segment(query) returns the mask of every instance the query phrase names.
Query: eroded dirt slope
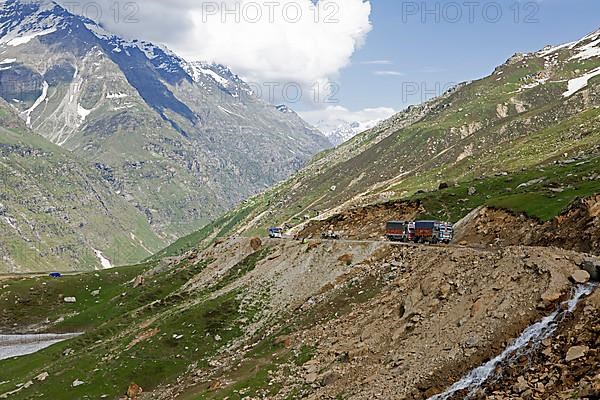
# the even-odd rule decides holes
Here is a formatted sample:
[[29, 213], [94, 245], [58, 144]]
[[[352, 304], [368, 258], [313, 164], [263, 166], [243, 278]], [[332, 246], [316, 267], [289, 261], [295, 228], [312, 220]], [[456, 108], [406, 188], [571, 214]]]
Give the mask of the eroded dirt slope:
[[503, 246], [513, 245], [544, 246], [551, 246], [599, 255], [600, 253], [600, 195], [576, 201], [564, 213], [548, 222], [541, 222], [521, 214], [517, 215], [507, 211], [490, 208], [483, 208], [468, 216], [458, 224], [455, 242], [463, 241], [470, 244], [491, 244]]
[[[160, 387], [143, 398], [180, 399], [216, 398], [281, 399], [301, 398], [316, 399], [422, 399], [451, 385], [470, 369], [502, 351], [505, 345], [533, 322], [550, 313], [557, 301], [569, 295], [572, 285], [568, 279], [585, 257], [580, 254], [555, 249], [514, 247], [498, 250], [444, 247], [411, 247], [382, 243], [269, 241], [262, 244], [270, 252], [253, 270], [223, 289], [243, 288], [245, 303], [260, 297], [262, 310], [259, 318], [247, 328], [245, 336], [221, 351], [209, 364], [219, 368], [199, 368], [180, 378], [178, 386]], [[186, 290], [196, 290], [215, 281], [242, 257], [254, 251], [246, 239], [220, 244], [207, 252], [216, 259], [205, 271], [190, 281]], [[257, 356], [254, 349], [264, 347], [266, 342], [279, 344], [265, 355]], [[259, 386], [252, 380], [262, 376]], [[310, 355], [298, 362], [300, 354]]]
[[385, 231], [385, 225], [387, 221], [394, 220], [409, 220], [414, 219], [417, 215], [425, 212], [424, 208], [418, 203], [394, 201], [350, 209], [342, 212], [327, 219], [320, 221], [312, 221], [297, 235], [301, 237], [316, 238], [320, 236], [322, 232], [334, 231], [348, 239], [378, 239], [383, 238]]

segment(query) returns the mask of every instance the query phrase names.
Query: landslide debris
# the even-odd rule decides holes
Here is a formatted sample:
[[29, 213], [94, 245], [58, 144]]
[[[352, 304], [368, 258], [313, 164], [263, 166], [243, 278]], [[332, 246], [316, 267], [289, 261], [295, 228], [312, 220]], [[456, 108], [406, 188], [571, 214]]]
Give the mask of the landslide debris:
[[[421, 399], [442, 391], [471, 369], [499, 353], [528, 326], [551, 312], [559, 301], [568, 296], [573, 285], [569, 280], [584, 258], [581, 254], [555, 249], [516, 247], [492, 250], [449, 247], [417, 247], [380, 243], [269, 241], [263, 245], [271, 249], [269, 254], [227, 289], [242, 288], [247, 297], [262, 296], [260, 317], [245, 330], [245, 335], [208, 362], [219, 368], [200, 368], [182, 378], [178, 387], [158, 387], [149, 398], [169, 399], [184, 398], [192, 393], [210, 398], [286, 399], [295, 398], [320, 399], [383, 399], [402, 398]], [[252, 254], [249, 239], [219, 244], [207, 252], [216, 260], [188, 286], [190, 290], [199, 290], [221, 276], [247, 254]]]
[[595, 293], [581, 303], [575, 313], [571, 315], [561, 324], [553, 337], [546, 340], [540, 345], [529, 349], [528, 357], [523, 357], [518, 363], [502, 366], [500, 377], [495, 381], [485, 385], [478, 397], [498, 400], [513, 398], [558, 400], [567, 399], [600, 399], [600, 291]]
[[500, 246], [522, 245], [533, 246], [552, 246], [591, 254], [600, 255], [600, 195], [595, 195], [575, 202], [559, 216], [547, 222], [542, 222], [522, 214], [517, 214], [504, 210], [486, 207], [479, 209], [457, 225], [455, 241], [459, 242], [463, 241], [472, 244], [492, 244]]
[[319, 238], [322, 232], [332, 231], [340, 234], [343, 238], [359, 240], [376, 239], [378, 240], [384, 237], [386, 222], [392, 220], [411, 220], [416, 218], [416, 216], [425, 212], [425, 210], [419, 202], [414, 202], [392, 201], [383, 203], [350, 209], [342, 212], [322, 221], [311, 221], [297, 236], [304, 238]]

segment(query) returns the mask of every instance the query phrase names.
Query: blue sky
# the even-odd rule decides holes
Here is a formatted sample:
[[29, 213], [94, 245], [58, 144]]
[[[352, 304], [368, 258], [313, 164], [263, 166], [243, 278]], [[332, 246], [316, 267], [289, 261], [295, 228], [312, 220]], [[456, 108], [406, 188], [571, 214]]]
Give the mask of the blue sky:
[[[352, 110], [379, 107], [389, 107], [399, 110], [412, 103], [418, 103], [430, 93], [449, 84], [486, 76], [515, 52], [530, 52], [541, 48], [548, 44], [558, 44], [575, 40], [600, 27], [600, 0], [547, 0], [531, 2], [510, 0], [484, 1], [470, 11], [463, 1], [427, 1], [427, 7], [433, 14], [423, 15], [423, 1], [405, 3], [397, 0], [373, 0], [372, 5], [371, 20], [373, 28], [367, 37], [364, 45], [352, 56], [352, 65], [342, 70], [337, 81], [341, 87], [337, 97], [342, 105]], [[457, 8], [451, 5], [459, 4], [463, 17], [458, 19]], [[370, 61], [388, 61], [388, 64], [363, 64]], [[497, 16], [495, 3], [500, 6], [502, 17]], [[422, 93], [411, 95], [417, 86]], [[375, 75], [379, 71], [387, 75]], [[517, 17], [516, 4], [520, 11]]]

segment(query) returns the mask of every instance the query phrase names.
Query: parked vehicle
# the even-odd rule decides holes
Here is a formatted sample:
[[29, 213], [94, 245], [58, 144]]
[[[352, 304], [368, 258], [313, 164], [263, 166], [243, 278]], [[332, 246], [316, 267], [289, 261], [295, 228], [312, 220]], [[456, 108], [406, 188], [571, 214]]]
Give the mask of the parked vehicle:
[[386, 236], [388, 240], [393, 241], [405, 242], [409, 241], [410, 232], [409, 229], [409, 222], [405, 221], [391, 221], [386, 224]]
[[279, 239], [283, 238], [283, 228], [277, 227], [272, 227], [271, 229], [270, 227], [268, 231], [270, 239], [271, 238], [275, 238]]
[[448, 244], [453, 240], [454, 236], [454, 229], [453, 224], [448, 222], [445, 222], [440, 224], [440, 241], [446, 244]]
[[58, 272], [53, 272], [49, 274], [49, 277], [56, 278], [61, 278], [62, 276], [62, 274]]
[[441, 223], [437, 221], [415, 221], [415, 233], [414, 242], [419, 243], [429, 243], [436, 244], [441, 241], [440, 231], [441, 227]]
[[449, 244], [453, 240], [454, 232], [453, 224], [448, 222], [432, 221], [415, 221], [415, 234], [414, 241], [423, 243], [427, 242], [432, 244], [443, 243]]
[[341, 236], [337, 233], [333, 231], [327, 231], [329, 232], [324, 232], [321, 234], [321, 238], [327, 240], [340, 240], [341, 238]]

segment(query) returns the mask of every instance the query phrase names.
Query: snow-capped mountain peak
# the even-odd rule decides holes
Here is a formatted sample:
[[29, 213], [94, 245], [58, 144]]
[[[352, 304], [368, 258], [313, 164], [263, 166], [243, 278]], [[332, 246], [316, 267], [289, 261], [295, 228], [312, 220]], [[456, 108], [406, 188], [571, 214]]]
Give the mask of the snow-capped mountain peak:
[[86, 33], [90, 33], [102, 43], [104, 49], [116, 56], [134, 57], [140, 53], [146, 58], [159, 70], [164, 71], [166, 79], [167, 74], [174, 75], [179, 79], [184, 75], [188, 80], [200, 82], [207, 79], [211, 79], [224, 89], [234, 92], [243, 82], [238, 76], [234, 74], [226, 67], [221, 65], [198, 62], [188, 62], [170, 50], [166, 46], [136, 39], [126, 39], [108, 31], [100, 24], [88, 18], [73, 14], [54, 1], [33, 1], [7, 0], [0, 3], [0, 45], [7, 46], [18, 46], [26, 44], [34, 38], [40, 38], [57, 32], [64, 31], [85, 41], [90, 39]]
[[253, 92], [249, 85], [227, 67], [223, 65], [215, 63], [210, 63], [197, 61], [193, 62], [182, 61], [183, 69], [190, 75], [194, 82], [205, 88], [210, 87], [209, 83], [216, 84], [221, 90], [235, 98], [240, 97], [239, 95], [252, 96]]
[[336, 121], [321, 121], [315, 125], [319, 128], [332, 144], [337, 145], [341, 144], [349, 140], [358, 134], [377, 125], [381, 120], [366, 121], [361, 123], [357, 121], [349, 122], [340, 120]]

